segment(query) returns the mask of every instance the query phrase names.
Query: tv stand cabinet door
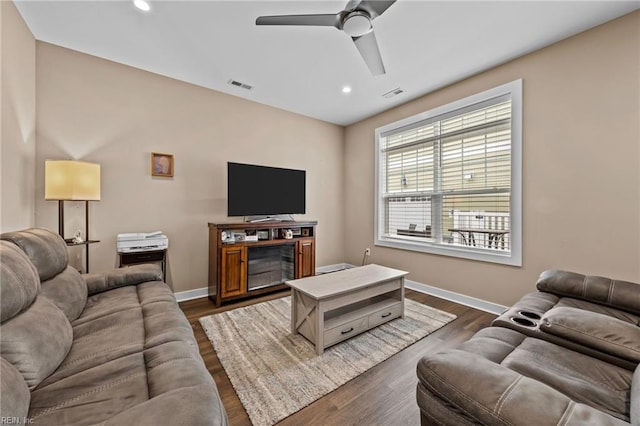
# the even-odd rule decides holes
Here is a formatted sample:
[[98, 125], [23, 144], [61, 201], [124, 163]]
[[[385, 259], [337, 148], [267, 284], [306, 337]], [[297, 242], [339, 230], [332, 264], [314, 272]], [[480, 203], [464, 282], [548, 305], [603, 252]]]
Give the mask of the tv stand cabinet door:
[[222, 247], [221, 256], [220, 295], [222, 299], [246, 294], [246, 285], [247, 281], [246, 277], [247, 269], [247, 251], [246, 247], [231, 247]]
[[297, 242], [297, 251], [296, 274], [296, 279], [304, 278], [315, 275], [315, 243], [314, 239], [304, 239]]

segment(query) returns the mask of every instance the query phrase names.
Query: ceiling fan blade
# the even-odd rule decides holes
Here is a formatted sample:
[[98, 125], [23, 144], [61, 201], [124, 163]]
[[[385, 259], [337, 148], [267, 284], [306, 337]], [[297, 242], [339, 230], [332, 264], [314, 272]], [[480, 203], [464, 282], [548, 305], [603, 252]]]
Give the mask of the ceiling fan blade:
[[378, 75], [385, 74], [385, 70], [381, 55], [378, 46], [376, 38], [373, 31], [370, 32], [362, 36], [352, 38], [357, 48], [364, 60], [373, 75]]
[[351, 11], [355, 10], [362, 0], [349, 0], [349, 1], [345, 7], [344, 10], [347, 11]]
[[372, 20], [378, 16], [383, 14], [390, 6], [394, 4], [396, 0], [388, 0], [384, 1], [380, 0], [362, 0], [354, 9], [366, 11], [370, 16]]
[[268, 16], [261, 16], [256, 19], [256, 25], [287, 25], [310, 26], [332, 26], [340, 29], [341, 25], [340, 14], [314, 14], [310, 15], [290, 15]]

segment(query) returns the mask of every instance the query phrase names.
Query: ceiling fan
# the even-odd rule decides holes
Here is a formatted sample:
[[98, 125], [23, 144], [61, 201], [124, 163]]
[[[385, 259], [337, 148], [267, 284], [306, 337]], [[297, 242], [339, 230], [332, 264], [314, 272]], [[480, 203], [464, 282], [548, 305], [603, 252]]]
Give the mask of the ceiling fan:
[[373, 75], [385, 74], [385, 69], [373, 29], [372, 21], [386, 11], [397, 0], [350, 0], [343, 11], [333, 14], [288, 15], [270, 16], [261, 16], [256, 19], [256, 25], [288, 25], [311, 26], [331, 26], [343, 31], [351, 37], [362, 57]]

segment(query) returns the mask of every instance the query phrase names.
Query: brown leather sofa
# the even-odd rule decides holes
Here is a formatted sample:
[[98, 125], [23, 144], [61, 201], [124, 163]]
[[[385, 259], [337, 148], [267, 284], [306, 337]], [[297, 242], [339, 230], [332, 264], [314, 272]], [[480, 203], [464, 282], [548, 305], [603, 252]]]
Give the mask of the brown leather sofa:
[[43, 425], [178, 425], [227, 425], [228, 421], [215, 385], [201, 358], [190, 324], [178, 306], [157, 265], [141, 265], [115, 270], [106, 274], [81, 275], [68, 264], [67, 246], [60, 236], [44, 229], [30, 229], [0, 235], [0, 382], [0, 417], [3, 423]]
[[548, 271], [541, 274], [537, 284], [538, 292], [526, 295], [510, 309], [498, 317], [491, 326], [479, 332], [458, 348], [424, 356], [418, 363], [417, 401], [420, 408], [422, 424], [455, 425], [640, 425], [640, 308], [640, 285], [632, 283], [560, 271]]

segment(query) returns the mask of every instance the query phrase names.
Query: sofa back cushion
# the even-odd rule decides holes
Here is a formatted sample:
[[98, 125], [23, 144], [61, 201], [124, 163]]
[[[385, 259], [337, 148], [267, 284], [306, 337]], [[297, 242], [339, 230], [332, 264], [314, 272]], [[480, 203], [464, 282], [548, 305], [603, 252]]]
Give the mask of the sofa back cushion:
[[1, 234], [1, 239], [12, 243], [24, 252], [36, 269], [41, 282], [40, 294], [50, 299], [56, 306], [62, 310], [70, 321], [77, 319], [85, 307], [87, 296], [87, 287], [85, 281], [77, 270], [68, 266], [68, 255], [66, 243], [59, 235], [45, 229], [34, 228], [25, 230]]
[[626, 359], [634, 363], [640, 363], [640, 327], [635, 323], [631, 323], [599, 313], [568, 307], [558, 306], [547, 311], [542, 317], [540, 324], [540, 330], [558, 336], [571, 342], [575, 342], [581, 345], [598, 350], [602, 352]]
[[63, 312], [45, 297], [37, 297], [34, 303], [21, 313], [2, 324], [0, 332], [0, 355], [14, 366], [21, 373], [29, 388], [33, 389], [54, 371], [62, 362], [67, 355], [71, 347], [73, 335], [70, 323]]
[[41, 287], [40, 296], [44, 296], [51, 300], [59, 309], [63, 311], [69, 321], [73, 321], [78, 318], [84, 309], [87, 301], [87, 286], [85, 280], [75, 268], [67, 265], [67, 268], [49, 280], [42, 282]]
[[24, 253], [18, 247], [11, 243], [6, 241], [0, 241], [0, 257], [2, 261], [0, 263], [0, 322], [4, 322], [20, 313], [33, 303], [40, 288], [40, 281], [35, 267]]
[[38, 272], [41, 281], [45, 281], [53, 277], [66, 269], [68, 262], [68, 256], [67, 247], [62, 237], [46, 229], [32, 228], [27, 230], [5, 233], [1, 234], [1, 239], [9, 241], [21, 248], [35, 266]]
[[14, 244], [6, 241], [0, 241], [0, 292], [2, 308], [2, 322], [0, 326], [0, 356], [18, 371], [30, 389], [35, 387], [59, 366], [70, 350], [73, 335], [70, 323], [64, 313], [47, 298], [36, 294], [40, 288], [40, 281], [35, 267], [24, 252]]
[[571, 272], [556, 270], [550, 270], [542, 273], [537, 282], [537, 287], [539, 291], [551, 293], [556, 295], [581, 299], [612, 307], [636, 314], [640, 314], [640, 285], [635, 283], [623, 281], [602, 277], [585, 275]]

